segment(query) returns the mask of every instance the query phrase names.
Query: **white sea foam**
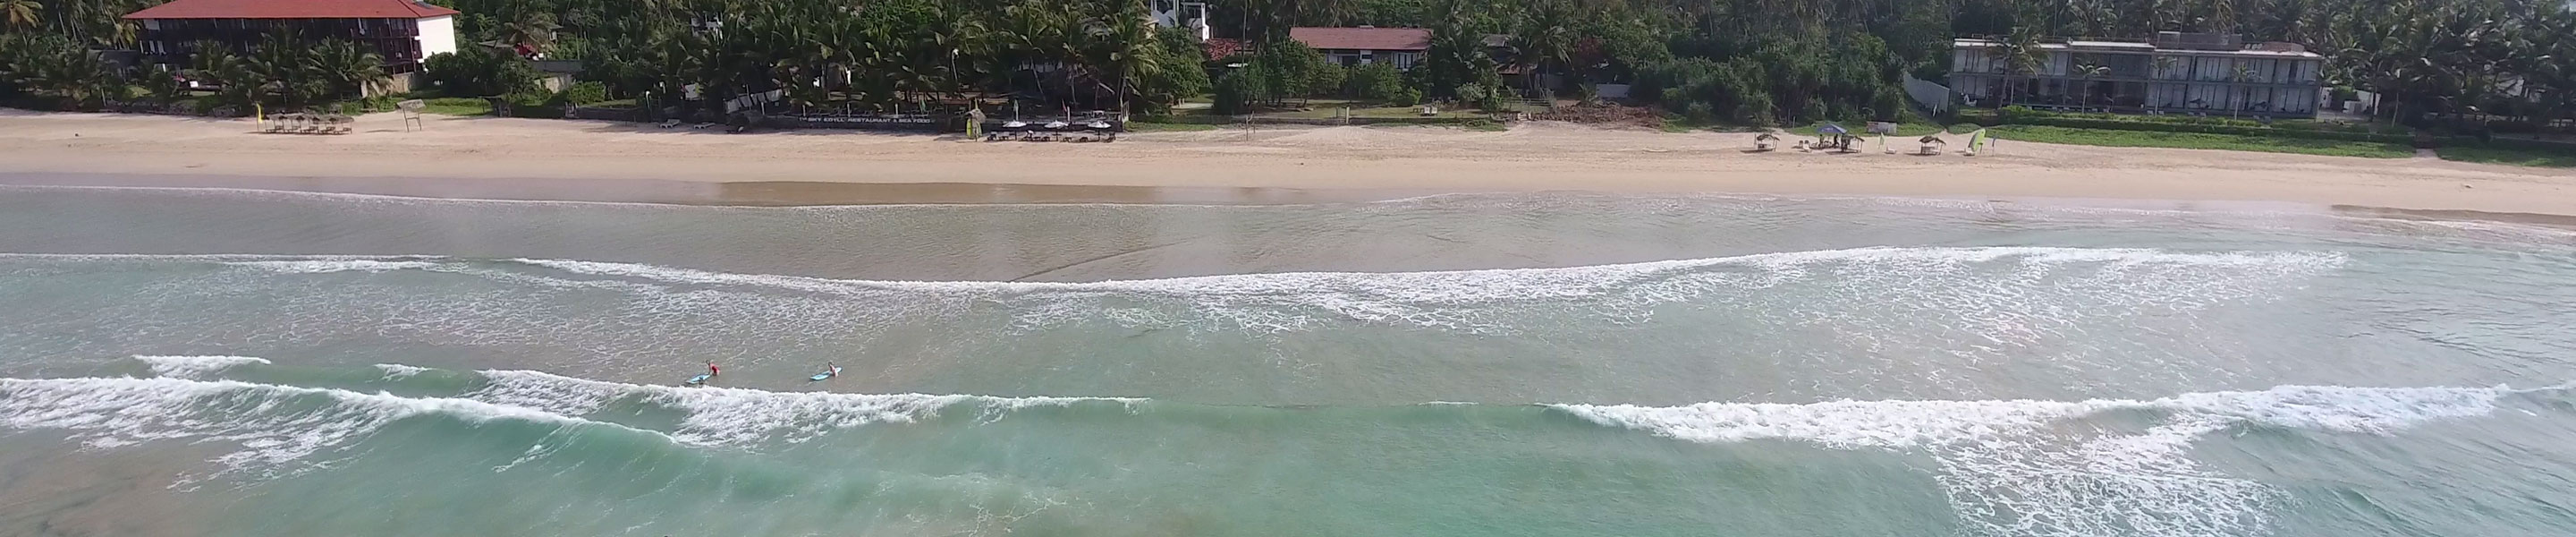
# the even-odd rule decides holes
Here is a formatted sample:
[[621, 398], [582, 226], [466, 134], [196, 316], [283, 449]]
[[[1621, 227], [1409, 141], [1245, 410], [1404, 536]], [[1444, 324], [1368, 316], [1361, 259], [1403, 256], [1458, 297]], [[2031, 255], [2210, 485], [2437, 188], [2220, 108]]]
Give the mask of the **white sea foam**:
[[[2170, 252], [2161, 250], [2018, 247], [1972, 248], [1861, 248], [1576, 267], [1392, 273], [1300, 272], [1078, 283], [857, 281], [788, 276], [735, 274], [624, 263], [523, 259], [514, 262], [581, 275], [630, 278], [672, 284], [756, 287], [841, 295], [906, 305], [908, 311], [948, 311], [983, 301], [1010, 301], [1021, 326], [1044, 326], [1075, 319], [1113, 319], [1128, 324], [1155, 324], [1179, 317], [1262, 331], [1302, 330], [1326, 319], [1436, 327], [1477, 332], [1500, 330], [1518, 315], [1495, 313], [1490, 307], [1532, 303], [1573, 305], [1613, 319], [1644, 319], [1659, 305], [1690, 300], [1715, 292], [1756, 291], [1810, 278], [1823, 271], [1842, 279], [1889, 280], [1889, 292], [1938, 292], [1963, 286], [1896, 284], [1942, 277], [1974, 281], [2002, 267], [2011, 287], [2039, 284], [2056, 272], [2074, 270], [2057, 285], [2078, 287], [2064, 296], [2102, 296], [2143, 306], [2196, 307], [2233, 298], [2267, 296], [2297, 279], [2341, 266], [2346, 257], [2336, 252]], [[1090, 297], [1114, 295], [1140, 300], [1144, 305], [1109, 307]], [[2054, 309], [2002, 303], [1981, 305], [1990, 313]], [[2022, 293], [1994, 293], [1987, 301], [2045, 299]]]
[[[2262, 391], [2192, 393], [2151, 400], [1841, 401], [1802, 404], [1708, 403], [1677, 407], [1618, 405], [1552, 405], [1557, 409], [1602, 425], [1634, 429], [1692, 442], [1725, 443], [1758, 440], [1798, 441], [1845, 449], [1880, 449], [1929, 455], [1940, 465], [1936, 477], [1974, 535], [2086, 536], [2103, 535], [2182, 536], [2259, 534], [2268, 524], [2268, 510], [2281, 494], [2257, 483], [2214, 474], [2187, 457], [2189, 446], [2200, 437], [2239, 424], [2381, 434], [2435, 419], [2480, 416], [2491, 412], [2510, 388], [2369, 388], [2321, 386], [2284, 386]], [[2067, 424], [2067, 420], [2120, 409], [2158, 412], [2161, 422], [2141, 434]]]
[[93, 448], [104, 448], [160, 440], [228, 442], [239, 449], [214, 459], [229, 471], [249, 468], [292, 472], [300, 467], [289, 464], [362, 438], [398, 420], [434, 414], [475, 423], [509, 420], [555, 425], [609, 425], [532, 409], [454, 398], [414, 398], [339, 390], [225, 381], [209, 381], [172, 378], [73, 378], [69, 379], [0, 379], [0, 428], [64, 430]]
[[199, 379], [232, 367], [249, 364], [268, 365], [270, 361], [262, 358], [239, 356], [152, 356], [138, 355], [133, 357], [146, 364], [159, 376], [186, 379]]
[[228, 264], [262, 269], [282, 273], [325, 273], [354, 271], [363, 272], [378, 272], [408, 269], [425, 269], [439, 266], [436, 262], [424, 260], [399, 260], [352, 258], [333, 259], [270, 260], [256, 261], [236, 261]]
[[614, 401], [628, 399], [652, 403], [686, 413], [672, 436], [682, 442], [707, 445], [744, 445], [767, 441], [801, 442], [832, 431], [879, 423], [907, 423], [962, 409], [990, 420], [1012, 410], [1043, 406], [1064, 406], [1087, 402], [1115, 403], [1133, 406], [1144, 399], [1077, 397], [997, 397], [968, 395], [864, 394], [817, 392], [773, 392], [751, 389], [636, 385], [574, 378], [533, 371], [482, 370], [490, 384], [462, 397], [499, 404], [526, 407], [575, 416], [595, 413]]
[[396, 380], [405, 378], [431, 370], [428, 368], [398, 364], [382, 363], [373, 366], [385, 372], [384, 380]]
[[[534, 259], [487, 261], [415, 256], [359, 257], [193, 257], [269, 273], [307, 274], [412, 270], [451, 273], [565, 292], [619, 292], [634, 296], [620, 314], [667, 323], [675, 330], [732, 330], [735, 322], [772, 339], [782, 333], [871, 333], [920, 319], [992, 314], [1007, 316], [1015, 330], [1038, 330], [1070, 323], [1108, 322], [1131, 328], [1289, 332], [1352, 323], [1426, 327], [1477, 333], [1513, 333], [1524, 329], [1535, 313], [1558, 312], [1617, 322], [1646, 322], [1667, 304], [1736, 305], [1762, 311], [1769, 321], [1852, 325], [1836, 333], [1864, 333], [1889, 319], [1799, 306], [1845, 299], [1938, 307], [1957, 314], [1949, 326], [1974, 335], [1942, 334], [1944, 348], [1961, 337], [1999, 338], [2007, 343], [2037, 338], [2091, 317], [2198, 308], [2231, 301], [2268, 299], [2346, 261], [2339, 252], [2180, 252], [2163, 250], [2029, 247], [1880, 247], [1571, 267], [1387, 273], [1301, 272], [1074, 283], [961, 281], [953, 282], [874, 281], [731, 273], [627, 263]], [[502, 317], [522, 308], [467, 307], [410, 298], [402, 306], [406, 326]], [[542, 339], [535, 335], [513, 336], [543, 323], [517, 319], [442, 330], [495, 338]], [[1772, 289], [1790, 286], [1818, 296], [1782, 304], [1765, 304]], [[336, 296], [318, 308], [353, 307]], [[775, 311], [809, 312], [813, 315], [775, 315]]]

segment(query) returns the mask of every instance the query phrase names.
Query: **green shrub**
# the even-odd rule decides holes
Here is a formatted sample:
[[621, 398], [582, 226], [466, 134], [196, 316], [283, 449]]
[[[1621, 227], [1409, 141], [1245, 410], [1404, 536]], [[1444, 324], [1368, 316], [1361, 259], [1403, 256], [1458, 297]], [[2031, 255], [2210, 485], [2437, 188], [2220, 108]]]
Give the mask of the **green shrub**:
[[1391, 102], [1396, 101], [1399, 93], [1406, 91], [1402, 73], [1394, 69], [1391, 64], [1379, 62], [1362, 65], [1350, 69], [1345, 79], [1344, 86], [1346, 94], [1359, 99]]
[[1348, 74], [1348, 70], [1339, 65], [1328, 63], [1321, 63], [1308, 72], [1308, 78], [1305, 87], [1309, 89], [1310, 96], [1330, 96], [1343, 90]]
[[423, 74], [443, 95], [454, 97], [468, 97], [512, 94], [537, 89], [538, 74], [532, 64], [515, 56], [488, 51], [477, 47], [454, 53], [444, 53], [431, 56], [424, 61]]
[[605, 84], [597, 81], [584, 81], [567, 86], [556, 98], [562, 102], [573, 105], [588, 105], [608, 100]]
[[1388, 105], [1407, 107], [1416, 106], [1420, 104], [1422, 97], [1419, 91], [1408, 88], [1399, 88], [1397, 92], [1385, 100]]
[[2268, 124], [2255, 120], [2213, 117], [2122, 115], [2116, 114], [2049, 112], [2014, 106], [1999, 110], [1961, 110], [1956, 115], [1959, 122], [1990, 126], [2009, 125], [2044, 126], [2091, 129], [2210, 134], [2241, 136], [2261, 136], [2388, 143], [2410, 142], [2411, 137], [2405, 134], [2368, 132], [2366, 126], [2306, 121], [2278, 121]]
[[1261, 75], [1243, 70], [1233, 70], [1220, 77], [1214, 85], [1213, 109], [1217, 114], [1234, 115], [1247, 114], [1252, 111], [1252, 106], [1264, 93], [1264, 80]]

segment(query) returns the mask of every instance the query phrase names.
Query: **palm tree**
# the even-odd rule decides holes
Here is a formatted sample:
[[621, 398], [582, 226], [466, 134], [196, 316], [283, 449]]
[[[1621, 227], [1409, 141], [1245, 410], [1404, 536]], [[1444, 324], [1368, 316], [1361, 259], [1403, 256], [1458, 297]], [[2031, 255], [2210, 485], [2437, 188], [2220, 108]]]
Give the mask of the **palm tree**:
[[123, 98], [128, 87], [123, 82], [96, 53], [66, 44], [51, 51], [36, 51], [16, 68], [25, 79], [24, 83], [28, 88], [59, 97], [64, 109], [73, 109], [88, 104]]
[[1111, 24], [1107, 39], [1110, 48], [1103, 63], [1114, 68], [1118, 73], [1119, 85], [1117, 89], [1121, 116], [1126, 117], [1131, 111], [1130, 102], [1135, 94], [1136, 79], [1157, 75], [1165, 66], [1161, 64], [1157, 41], [1144, 21], [1145, 14], [1141, 4], [1130, 3]]
[[353, 42], [335, 39], [326, 41], [308, 49], [302, 67], [314, 76], [331, 97], [363, 97], [382, 88], [387, 79], [383, 69], [383, 60], [379, 55], [363, 50]]
[[283, 106], [293, 108], [305, 104], [308, 96], [319, 93], [312, 88], [313, 79], [305, 61], [304, 44], [291, 32], [271, 32], [247, 59], [250, 69], [258, 76], [260, 89], [251, 95], [258, 98], [272, 84], [279, 94]]
[[2107, 75], [2111, 69], [2107, 66], [2088, 64], [2081, 64], [2076, 67], [2076, 72], [2082, 78], [2085, 87], [2079, 93], [2079, 105], [2089, 107], [2089, 97], [2092, 92], [2092, 81], [2097, 77]]
[[2006, 96], [2001, 105], [2010, 105], [2017, 85], [2013, 77], [2017, 74], [2025, 76], [2041, 69], [2044, 62], [2044, 51], [2039, 40], [2039, 33], [2035, 28], [2028, 26], [2017, 26], [2012, 29], [2011, 33], [2001, 44], [2000, 48], [1994, 49], [2003, 55], [2001, 59], [2005, 65]]
[[535, 10], [527, 10], [516, 20], [503, 24], [499, 30], [502, 41], [533, 53], [541, 53], [552, 47], [557, 38], [556, 32], [561, 28], [551, 13]]
[[225, 105], [247, 108], [263, 83], [257, 76], [247, 60], [234, 54], [223, 43], [212, 41], [203, 41], [191, 45], [191, 67], [182, 71], [190, 79], [217, 85], [218, 89], [215, 102]]
[[1568, 61], [1574, 44], [1574, 30], [1572, 26], [1576, 17], [1569, 2], [1561, 0], [1553, 0], [1532, 7], [1529, 18], [1523, 20], [1523, 26], [1509, 42], [1520, 52], [1517, 62], [1524, 67], [1529, 67], [1527, 81], [1531, 89], [1536, 89], [1539, 81], [1538, 76], [1551, 61], [1560, 65]]
[[45, 7], [35, 0], [0, 0], [0, 19], [4, 19], [11, 27], [23, 29], [34, 25], [39, 22], [39, 12]]

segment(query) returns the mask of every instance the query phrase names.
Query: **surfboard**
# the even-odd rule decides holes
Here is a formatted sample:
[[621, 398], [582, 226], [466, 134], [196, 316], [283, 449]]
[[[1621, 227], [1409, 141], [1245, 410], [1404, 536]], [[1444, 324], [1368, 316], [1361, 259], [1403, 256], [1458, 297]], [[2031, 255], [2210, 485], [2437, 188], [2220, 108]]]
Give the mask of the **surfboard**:
[[814, 374], [810, 377], [810, 381], [822, 381], [831, 378], [833, 375], [829, 373]]
[[684, 384], [691, 385], [702, 385], [708, 380], [712, 378], [712, 375], [705, 374], [701, 374], [687, 380]]

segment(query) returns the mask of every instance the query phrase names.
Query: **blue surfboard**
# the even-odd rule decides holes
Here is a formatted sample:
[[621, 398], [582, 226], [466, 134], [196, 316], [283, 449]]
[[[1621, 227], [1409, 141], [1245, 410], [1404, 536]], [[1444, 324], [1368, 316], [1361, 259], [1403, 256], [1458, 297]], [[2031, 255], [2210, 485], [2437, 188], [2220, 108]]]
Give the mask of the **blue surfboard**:
[[708, 380], [712, 378], [712, 375], [705, 374], [701, 374], [687, 380], [684, 384], [691, 385], [703, 385]]
[[830, 378], [834, 375], [827, 373], [811, 375], [810, 381], [822, 381]]

